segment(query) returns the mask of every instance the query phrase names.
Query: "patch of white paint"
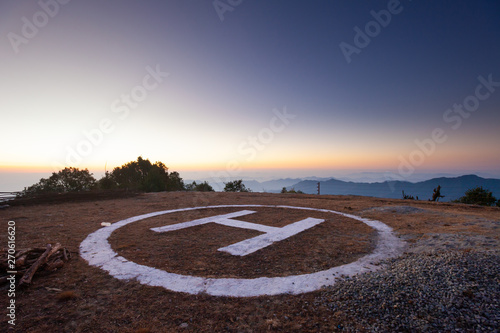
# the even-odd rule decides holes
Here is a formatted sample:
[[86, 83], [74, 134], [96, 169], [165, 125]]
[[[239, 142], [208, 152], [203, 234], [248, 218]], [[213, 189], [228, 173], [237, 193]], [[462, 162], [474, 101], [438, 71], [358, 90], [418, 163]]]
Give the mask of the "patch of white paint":
[[266, 233], [228, 246], [223, 248], [218, 249], [218, 251], [226, 252], [238, 256], [244, 256], [253, 253], [274, 243], [286, 239], [325, 221], [321, 219], [308, 218], [303, 220], [296, 222], [281, 228], [274, 228]]
[[[406, 244], [395, 236], [390, 227], [381, 222], [330, 210], [301, 207], [287, 206], [255, 205], [222, 205], [220, 206], [209, 206], [179, 209], [150, 213], [126, 219], [115, 223], [108, 227], [100, 229], [88, 236], [80, 245], [80, 254], [90, 265], [100, 267], [116, 278], [124, 280], [135, 279], [145, 285], [165, 287], [163, 288], [178, 292], [184, 292], [192, 294], [205, 293], [216, 296], [224, 296], [245, 297], [282, 294], [286, 293], [297, 294], [314, 291], [326, 285], [333, 285], [336, 277], [342, 275], [351, 276], [356, 274], [379, 269], [378, 263], [384, 259], [400, 255]], [[107, 240], [113, 232], [123, 226], [147, 218], [172, 213], [202, 209], [223, 208], [232, 208], [259, 207], [282, 208], [317, 211], [345, 216], [364, 223], [378, 231], [378, 241], [374, 252], [354, 262], [315, 273], [282, 277], [264, 277], [252, 279], [222, 278], [207, 278], [171, 273], [151, 267], [131, 262], [115, 253]]]
[[264, 234], [218, 249], [218, 251], [226, 252], [233, 255], [244, 256], [253, 253], [274, 243], [280, 241], [297, 234], [314, 226], [325, 221], [320, 219], [308, 218], [304, 220], [296, 222], [281, 228], [269, 226], [232, 219], [233, 218], [255, 213], [255, 211], [242, 210], [238, 212], [208, 217], [167, 226], [153, 228], [149, 229], [156, 232], [167, 232], [210, 223], [214, 223], [227, 226], [239, 228], [255, 230], [263, 232]]
[[[268, 229], [273, 227], [269, 227], [250, 223], [231, 219], [231, 218], [238, 217], [255, 213], [255, 211], [244, 210], [242, 211], [220, 215], [203, 218], [182, 223], [155, 228], [150, 229], [156, 232], [165, 232], [187, 228], [205, 224], [208, 223], [216, 223], [224, 225], [233, 226], [239, 225], [237, 227], [256, 230], [264, 232]], [[266, 230], [261, 229], [265, 227]]]

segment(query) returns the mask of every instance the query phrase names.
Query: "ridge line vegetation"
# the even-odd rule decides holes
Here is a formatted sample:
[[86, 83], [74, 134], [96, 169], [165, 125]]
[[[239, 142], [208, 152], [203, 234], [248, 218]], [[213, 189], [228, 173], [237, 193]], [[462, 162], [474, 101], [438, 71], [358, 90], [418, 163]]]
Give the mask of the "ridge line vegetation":
[[43, 178], [37, 183], [26, 188], [18, 194], [18, 197], [23, 198], [40, 196], [57, 193], [64, 193], [85, 192], [97, 190], [121, 190], [143, 192], [180, 191], [215, 191], [206, 181], [199, 184], [195, 182], [186, 186], [183, 180], [177, 171], [168, 172], [168, 168], [164, 163], [160, 162], [151, 163], [148, 159], [138, 157], [136, 161], [129, 162], [119, 167], [115, 167], [111, 172], [106, 171], [104, 176], [97, 181], [88, 169], [80, 169], [73, 167], [68, 167], [56, 173], [55, 172], [48, 178]]
[[[111, 172], [106, 171], [104, 176], [97, 181], [87, 168], [82, 170], [74, 167], [68, 167], [53, 174], [48, 178], [43, 178], [37, 183], [26, 188], [17, 195], [18, 198], [29, 198], [53, 194], [98, 191], [110, 191], [117, 190], [137, 192], [187, 191], [214, 192], [213, 187], [206, 181], [199, 183], [195, 181], [186, 185], [177, 171], [170, 172], [167, 166], [159, 161], [153, 163], [139, 156], [136, 161], [131, 161], [119, 167], [115, 167]], [[492, 192], [480, 186], [466, 191], [464, 196], [451, 202], [489, 206], [500, 206], [500, 200], [494, 197]], [[225, 183], [224, 192], [250, 192], [241, 179]], [[443, 197], [440, 193], [441, 188], [439, 185], [434, 191], [432, 201], [437, 201]], [[284, 187], [280, 193], [300, 193], [302, 191], [288, 190]], [[403, 199], [416, 200], [413, 196], [405, 194], [403, 190]]]

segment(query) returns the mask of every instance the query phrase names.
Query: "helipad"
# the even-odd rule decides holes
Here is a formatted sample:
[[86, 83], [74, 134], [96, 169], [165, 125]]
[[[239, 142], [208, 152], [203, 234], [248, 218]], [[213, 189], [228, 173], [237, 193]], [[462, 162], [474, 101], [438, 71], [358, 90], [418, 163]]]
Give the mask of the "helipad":
[[[155, 212], [129, 218], [112, 224], [89, 235], [80, 245], [80, 254], [90, 265], [100, 267], [114, 277], [123, 280], [135, 279], [145, 285], [164, 287], [169, 290], [193, 294], [204, 293], [216, 296], [225, 296], [244, 297], [290, 293], [297, 294], [316, 290], [326, 285], [333, 285], [337, 276], [344, 275], [349, 276], [379, 268], [378, 264], [381, 260], [399, 255], [404, 247], [404, 243], [394, 235], [391, 228], [382, 222], [330, 210], [303, 207], [263, 205], [218, 205], [178, 209]], [[264, 234], [218, 249], [236, 256], [244, 256], [258, 251], [284, 239], [292, 237], [300, 237], [300, 233], [323, 222], [321, 219], [307, 218], [279, 228], [234, 219], [238, 217], [243, 218], [256, 212], [245, 208], [265, 208], [278, 208], [319, 212], [335, 214], [359, 221], [369, 226], [377, 231], [377, 243], [373, 252], [351, 263], [308, 274], [273, 277], [262, 277], [250, 279], [240, 278], [211, 278], [179, 274], [169, 272], [130, 261], [117, 254], [107, 240], [114, 231], [128, 224], [148, 218], [173, 213], [216, 208], [237, 208], [242, 210], [227, 214], [222, 214], [151, 229], [155, 232], [168, 232], [174, 230], [180, 230], [207, 223], [216, 223], [233, 227], [257, 230]]]

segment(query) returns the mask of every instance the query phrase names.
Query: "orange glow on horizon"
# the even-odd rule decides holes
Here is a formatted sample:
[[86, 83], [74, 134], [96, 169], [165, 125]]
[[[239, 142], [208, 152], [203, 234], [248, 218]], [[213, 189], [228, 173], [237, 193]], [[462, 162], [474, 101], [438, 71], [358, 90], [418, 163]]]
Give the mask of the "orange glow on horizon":
[[53, 168], [47, 166], [23, 165], [0, 165], [0, 172], [19, 173], [45, 173], [43, 172], [51, 173], [54, 171]]
[[[352, 151], [339, 154], [321, 154], [313, 152], [290, 157], [290, 154], [286, 154], [248, 161], [236, 158], [222, 161], [182, 163], [171, 163], [167, 160], [144, 157], [154, 163], [158, 160], [166, 164], [170, 172], [177, 171], [182, 177], [182, 172], [217, 172], [224, 171], [238, 173], [242, 172], [288, 170], [292, 171], [307, 170], [332, 170], [363, 170], [378, 171], [397, 170], [401, 163], [400, 157], [409, 162], [412, 151], [404, 153], [394, 152], [389, 153]], [[423, 163], [419, 165], [414, 165], [415, 172], [473, 170], [478, 168], [478, 164], [485, 166], [479, 169], [485, 169], [494, 162], [499, 162], [498, 157], [486, 154], [480, 149], [473, 153], [465, 153], [457, 149], [450, 149], [444, 152], [435, 153], [429, 156], [425, 156]], [[56, 166], [20, 164], [2, 164], [0, 168], [0, 173], [45, 173], [49, 174], [64, 169], [64, 165]], [[110, 171], [135, 159], [116, 162], [84, 164], [73, 166], [82, 169], [87, 169], [94, 173], [104, 173], [105, 169]]]

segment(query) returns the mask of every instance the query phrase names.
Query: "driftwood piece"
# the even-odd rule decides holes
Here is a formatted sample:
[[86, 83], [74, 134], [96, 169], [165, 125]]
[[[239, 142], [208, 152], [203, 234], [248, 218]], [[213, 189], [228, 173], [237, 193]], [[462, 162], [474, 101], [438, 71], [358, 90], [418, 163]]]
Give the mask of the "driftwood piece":
[[52, 248], [51, 244], [48, 244], [46, 250], [32, 266], [28, 269], [19, 282], [19, 286], [31, 283], [33, 276], [40, 266], [46, 263], [48, 257], [51, 252]]

